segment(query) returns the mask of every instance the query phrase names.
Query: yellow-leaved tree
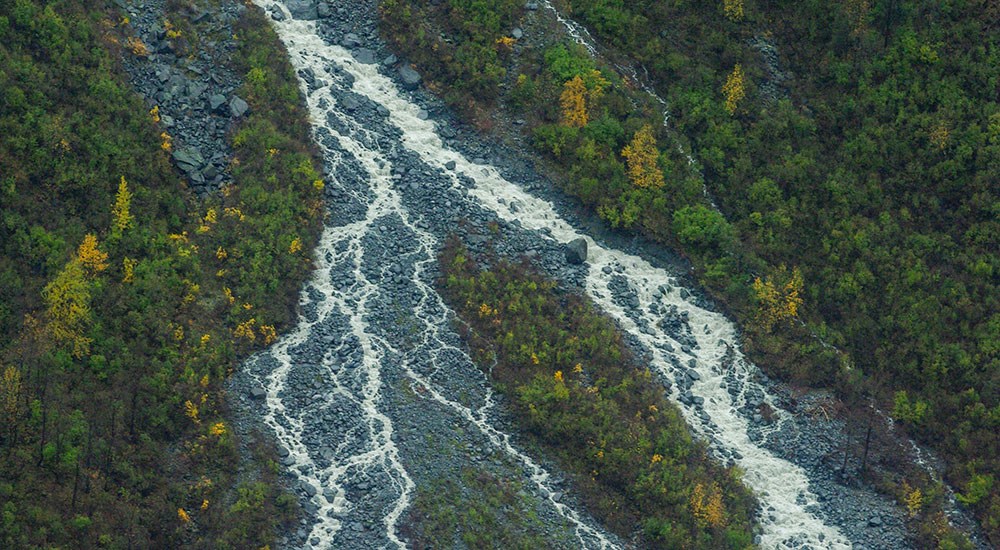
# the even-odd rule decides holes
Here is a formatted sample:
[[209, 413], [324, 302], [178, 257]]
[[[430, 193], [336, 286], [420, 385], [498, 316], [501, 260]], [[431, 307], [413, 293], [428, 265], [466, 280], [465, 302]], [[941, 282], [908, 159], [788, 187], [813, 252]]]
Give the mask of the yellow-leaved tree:
[[77, 250], [77, 259], [80, 265], [91, 275], [104, 270], [108, 267], [107, 260], [109, 256], [98, 248], [98, 242], [96, 238], [93, 234], [87, 234]]
[[68, 346], [75, 357], [80, 358], [88, 354], [91, 339], [85, 336], [91, 317], [90, 305], [91, 293], [86, 271], [80, 259], [74, 257], [41, 292], [46, 304], [46, 332], [56, 345]]
[[659, 152], [656, 146], [656, 141], [650, 125], [645, 125], [636, 132], [631, 143], [623, 149], [622, 155], [626, 158], [629, 178], [636, 187], [657, 189], [664, 185], [664, 176], [658, 165]]
[[690, 510], [700, 524], [715, 527], [721, 527], [725, 522], [725, 512], [722, 500], [722, 493], [721, 489], [717, 483], [713, 482], [706, 491], [703, 484], [699, 483], [695, 486], [690, 497], [689, 502]]
[[587, 125], [591, 118], [590, 113], [595, 109], [598, 102], [603, 95], [605, 90], [611, 83], [604, 78], [601, 72], [596, 69], [582, 75], [577, 75], [564, 83], [564, 88], [560, 98], [564, 125], [579, 128]]
[[589, 120], [589, 115], [587, 105], [587, 96], [588, 90], [582, 78], [578, 75], [566, 82], [560, 97], [560, 104], [563, 114], [563, 124], [572, 127], [585, 127]]
[[736, 64], [732, 72], [727, 78], [727, 80], [723, 87], [723, 92], [726, 96], [725, 103], [725, 108], [730, 114], [734, 114], [740, 101], [745, 97], [745, 76], [741, 64]]
[[115, 202], [112, 208], [113, 221], [112, 224], [112, 231], [119, 234], [133, 225], [133, 219], [130, 210], [132, 195], [128, 188], [127, 180], [122, 175], [117, 192]]
[[752, 285], [758, 304], [758, 308], [756, 316], [757, 323], [766, 331], [770, 331], [774, 325], [786, 319], [794, 318], [803, 303], [802, 293], [804, 284], [803, 277], [798, 267], [793, 268], [791, 274], [787, 276], [787, 269], [783, 264], [778, 270], [778, 281], [787, 278], [784, 283], [775, 283], [773, 279], [763, 280], [758, 276]]
[[724, 13], [727, 18], [733, 21], [741, 21], [744, 17], [744, 0], [723, 0]]

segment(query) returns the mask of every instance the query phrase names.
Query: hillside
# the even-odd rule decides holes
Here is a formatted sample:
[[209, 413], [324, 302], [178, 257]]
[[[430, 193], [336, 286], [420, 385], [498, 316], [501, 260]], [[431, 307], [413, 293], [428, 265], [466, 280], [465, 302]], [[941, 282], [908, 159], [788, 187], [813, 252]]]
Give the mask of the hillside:
[[[701, 279], [743, 324], [744, 343], [770, 372], [796, 382], [837, 388], [856, 416], [865, 417], [869, 402], [885, 411], [948, 459], [948, 478], [995, 539], [998, 526], [997, 473], [998, 393], [997, 190], [998, 118], [995, 11], [976, 2], [847, 2], [832, 10], [826, 3], [743, 2], [677, 3], [588, 0], [554, 3], [556, 9], [586, 25], [598, 43], [596, 53], [574, 43], [554, 43], [537, 17], [554, 8], [546, 3], [389, 1], [382, 3], [383, 28], [443, 96], [482, 128], [523, 134], [561, 177], [565, 190], [596, 210], [611, 226], [644, 234], [683, 251], [694, 261]], [[920, 516], [930, 539], [944, 519], [929, 512]], [[663, 125], [662, 106], [641, 87], [654, 89], [669, 107], [668, 123]], [[914, 473], [907, 483], [923, 483], [925, 495], [937, 490]]]
[[230, 68], [240, 75], [258, 72], [267, 77], [244, 83], [238, 92], [247, 99], [253, 112], [234, 122], [225, 138], [232, 146], [227, 177], [231, 183], [222, 194], [197, 195], [170, 161], [174, 148], [187, 146], [166, 120], [180, 115], [136, 93], [122, 69], [122, 60], [177, 59], [181, 47], [198, 52], [198, 33], [206, 30], [192, 21], [195, 12], [183, 2], [172, 2], [160, 16], [175, 23], [174, 50], [160, 53], [137, 34], [120, 2], [2, 0], [0, 4], [0, 206], [0, 365], [4, 420], [0, 441], [0, 545], [6, 548], [211, 546], [223, 548], [259, 547], [273, 542], [276, 524], [295, 518], [297, 506], [277, 485], [270, 446], [239, 439], [229, 421], [223, 382], [240, 359], [274, 338], [292, 315], [299, 287], [310, 267], [307, 252], [315, 240], [321, 208], [315, 183], [318, 179], [295, 81], [272, 31], [258, 12], [247, 10], [231, 23], [241, 36]]

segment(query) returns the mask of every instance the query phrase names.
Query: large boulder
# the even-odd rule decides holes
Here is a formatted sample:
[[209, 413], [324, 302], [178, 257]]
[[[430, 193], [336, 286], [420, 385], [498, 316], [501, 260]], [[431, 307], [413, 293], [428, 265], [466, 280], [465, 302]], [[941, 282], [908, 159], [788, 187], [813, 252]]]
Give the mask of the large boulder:
[[242, 117], [248, 110], [249, 106], [246, 101], [241, 98], [237, 96], [233, 96], [229, 103], [230, 111], [231, 115], [236, 118]]
[[420, 85], [422, 78], [418, 72], [408, 65], [405, 64], [400, 67], [398, 72], [404, 89], [409, 90], [415, 90]]
[[314, 20], [318, 18], [318, 10], [314, 0], [287, 0], [286, 5], [293, 18], [301, 20]]
[[583, 238], [579, 238], [570, 242], [566, 245], [565, 252], [567, 262], [576, 265], [582, 264], [587, 260], [588, 254], [588, 248], [587, 241]]
[[357, 48], [352, 53], [354, 57], [359, 63], [366, 64], [376, 64], [376, 54], [373, 50], [366, 48]]
[[211, 112], [223, 115], [228, 113], [226, 98], [223, 94], [213, 94], [208, 98], [209, 108]]
[[186, 147], [175, 150], [171, 155], [181, 170], [187, 173], [195, 172], [203, 166], [205, 162], [204, 158], [199, 150], [193, 147]]

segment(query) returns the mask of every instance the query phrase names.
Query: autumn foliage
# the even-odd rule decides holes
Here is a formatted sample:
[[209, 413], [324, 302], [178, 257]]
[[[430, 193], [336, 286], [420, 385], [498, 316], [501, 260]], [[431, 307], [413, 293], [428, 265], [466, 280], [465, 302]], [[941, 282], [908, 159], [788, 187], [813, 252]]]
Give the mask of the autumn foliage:
[[787, 319], [795, 317], [803, 303], [802, 293], [804, 284], [801, 272], [797, 267], [792, 270], [791, 274], [787, 274], [787, 270], [783, 266], [778, 269], [779, 277], [787, 277], [783, 283], [779, 281], [777, 285], [773, 279], [763, 280], [758, 276], [753, 283], [753, 290], [758, 302], [757, 321], [765, 331], [769, 331], [777, 324]]
[[583, 127], [588, 123], [589, 117], [586, 98], [587, 94], [587, 90], [585, 84], [580, 76], [576, 76], [565, 83], [563, 91], [560, 97], [560, 105], [562, 109], [563, 117], [563, 124], [572, 127]]
[[656, 140], [650, 125], [645, 125], [635, 133], [632, 142], [623, 149], [622, 155], [627, 161], [629, 179], [638, 187], [643, 188], [658, 189], [664, 185], [664, 176], [658, 164], [659, 152], [656, 146]]
[[739, 104], [744, 98], [746, 94], [745, 85], [745, 75], [741, 64], [737, 64], [728, 76], [723, 88], [723, 92], [725, 96], [725, 108], [731, 114], [735, 113]]

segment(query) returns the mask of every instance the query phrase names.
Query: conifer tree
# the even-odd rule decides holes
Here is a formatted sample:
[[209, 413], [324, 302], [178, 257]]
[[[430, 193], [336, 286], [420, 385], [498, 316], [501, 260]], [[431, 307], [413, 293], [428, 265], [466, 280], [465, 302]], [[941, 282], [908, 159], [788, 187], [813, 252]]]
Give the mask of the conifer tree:
[[622, 154], [626, 159], [628, 167], [628, 174], [630, 179], [636, 187], [657, 189], [664, 185], [664, 176], [658, 165], [659, 152], [656, 146], [656, 141], [650, 125], [645, 125], [637, 131], [631, 143], [623, 149]]
[[133, 225], [133, 219], [130, 210], [132, 195], [128, 188], [127, 182], [124, 176], [122, 176], [118, 187], [115, 202], [112, 209], [113, 218], [112, 231], [119, 234]]
[[725, 107], [730, 114], [734, 114], [740, 101], [745, 97], [745, 76], [741, 65], [737, 64], [734, 68], [731, 74], [727, 77], [727, 81], [723, 87], [723, 92], [726, 96]]
[[563, 123], [568, 126], [577, 128], [585, 126], [589, 120], [589, 116], [587, 106], [587, 96], [588, 90], [582, 78], [578, 75], [564, 83], [564, 89], [560, 97], [560, 103], [563, 113]]

